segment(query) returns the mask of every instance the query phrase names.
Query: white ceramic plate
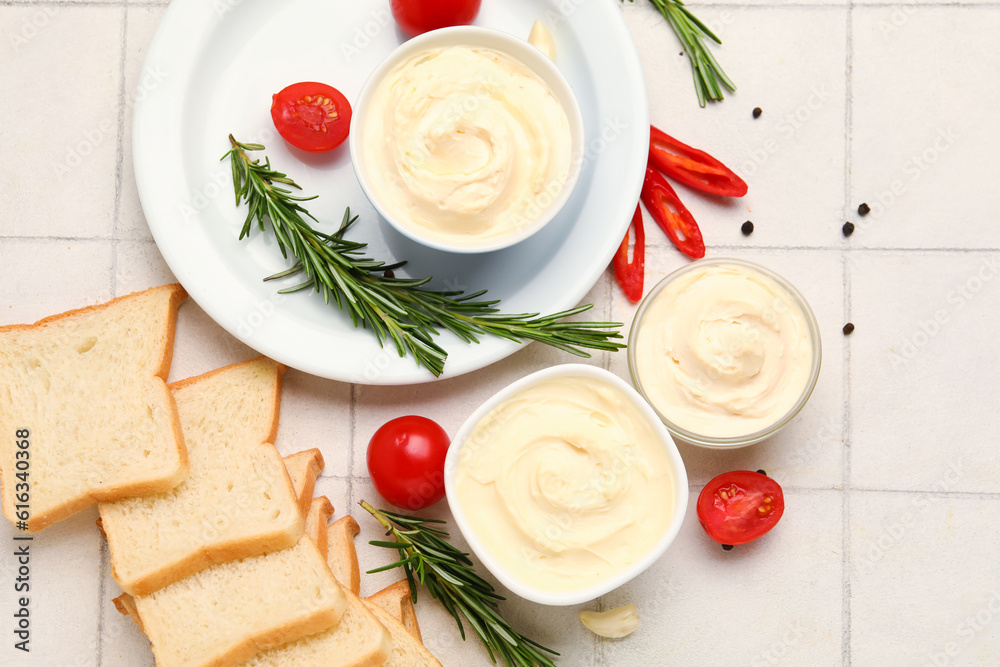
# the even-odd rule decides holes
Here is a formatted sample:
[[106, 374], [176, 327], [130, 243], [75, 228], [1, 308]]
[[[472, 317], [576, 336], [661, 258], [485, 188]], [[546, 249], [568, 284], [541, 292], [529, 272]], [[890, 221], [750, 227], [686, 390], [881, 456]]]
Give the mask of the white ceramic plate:
[[[488, 288], [488, 297], [501, 299], [504, 312], [553, 312], [577, 305], [608, 265], [630, 221], [641, 186], [648, 147], [648, 103], [638, 55], [616, 3], [603, 0], [485, 0], [476, 23], [526, 37], [534, 21], [540, 17], [554, 34], [560, 69], [573, 88], [583, 113], [587, 150], [584, 167], [573, 197], [555, 220], [525, 243], [483, 255], [456, 255], [425, 248], [404, 237], [379, 218], [364, 195], [351, 168], [346, 142], [329, 154], [307, 154], [289, 146], [275, 133], [269, 112], [272, 94], [297, 81], [314, 80], [332, 84], [353, 101], [374, 66], [406, 38], [393, 23], [386, 1], [310, 0], [174, 1], [169, 6], [148, 53], [135, 104], [133, 156], [139, 194], [150, 229], [170, 269], [198, 304], [220, 325], [254, 349], [289, 366], [327, 378], [366, 384], [410, 384], [436, 379], [409, 357], [399, 359], [393, 347], [380, 348], [371, 331], [356, 330], [347, 316], [312, 292], [278, 296], [275, 289], [295, 283], [295, 276], [275, 285], [260, 279], [288, 267], [269, 233], [254, 232], [249, 240], [236, 241], [247, 209], [235, 206], [229, 163], [220, 161], [232, 132], [239, 141], [264, 143], [273, 167], [295, 179], [306, 193], [320, 196], [306, 205], [329, 232], [338, 226], [346, 206], [361, 216], [348, 237], [369, 242], [369, 255], [387, 261], [408, 260], [404, 274], [434, 277], [433, 287], [471, 291]], [[516, 351], [518, 344], [489, 337], [472, 346], [444, 333], [440, 341], [449, 353], [443, 377], [451, 377], [486, 366]]]

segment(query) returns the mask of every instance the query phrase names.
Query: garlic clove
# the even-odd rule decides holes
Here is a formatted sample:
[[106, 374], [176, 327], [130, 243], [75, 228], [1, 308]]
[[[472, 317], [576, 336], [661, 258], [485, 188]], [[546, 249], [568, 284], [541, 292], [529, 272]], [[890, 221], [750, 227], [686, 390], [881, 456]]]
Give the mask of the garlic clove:
[[629, 635], [638, 628], [639, 622], [635, 604], [628, 604], [604, 612], [584, 611], [579, 614], [580, 621], [591, 631], [600, 636], [610, 638], [619, 638]]
[[529, 34], [528, 42], [540, 50], [550, 59], [555, 61], [556, 57], [556, 52], [554, 40], [550, 32], [540, 20], [536, 20], [533, 25]]

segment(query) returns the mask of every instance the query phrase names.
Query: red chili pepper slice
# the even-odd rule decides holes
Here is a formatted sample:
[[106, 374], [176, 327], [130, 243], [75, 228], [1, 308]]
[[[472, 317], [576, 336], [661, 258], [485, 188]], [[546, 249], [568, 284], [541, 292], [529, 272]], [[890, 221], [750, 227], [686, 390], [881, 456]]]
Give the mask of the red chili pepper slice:
[[741, 178], [718, 160], [707, 153], [689, 146], [671, 137], [654, 126], [651, 126], [649, 161], [664, 174], [690, 187], [713, 194], [732, 197], [742, 197], [748, 192], [748, 186]]
[[663, 176], [648, 165], [641, 192], [641, 200], [658, 225], [684, 254], [695, 259], [705, 257], [705, 245], [697, 222], [679, 199], [676, 193]]
[[[639, 302], [643, 296], [645, 241], [642, 215], [640, 207], [638, 203], [630, 225], [616, 254], [613, 259], [613, 266], [616, 279], [622, 288], [627, 298], [634, 303]], [[628, 261], [630, 230], [633, 226], [635, 230], [635, 239], [632, 262]]]

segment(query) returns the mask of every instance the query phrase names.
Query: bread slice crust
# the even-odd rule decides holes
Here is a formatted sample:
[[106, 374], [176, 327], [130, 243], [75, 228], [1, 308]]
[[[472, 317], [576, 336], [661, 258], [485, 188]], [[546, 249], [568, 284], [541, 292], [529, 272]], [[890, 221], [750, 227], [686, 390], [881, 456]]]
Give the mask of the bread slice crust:
[[177, 410], [166, 382], [172, 358], [177, 309], [188, 295], [179, 284], [171, 284], [137, 292], [103, 303], [49, 316], [35, 323], [0, 326], [0, 432], [12, 434], [0, 440], [0, 481], [3, 513], [13, 522], [18, 521], [16, 493], [18, 450], [12, 435], [22, 428], [28, 430], [30, 502], [27, 532], [36, 532], [98, 502], [163, 492], [176, 487], [188, 474], [188, 461]]
[[[383, 665], [391, 654], [392, 642], [390, 633], [375, 617], [362, 601], [339, 582], [347, 599], [347, 607], [343, 616], [336, 626], [322, 633], [305, 637], [294, 642], [257, 655], [239, 667], [377, 667]], [[329, 565], [329, 556], [338, 548], [329, 531], [328, 520], [332, 512], [332, 504], [324, 495], [312, 500], [305, 533], [316, 542], [321, 553], [326, 552]]]
[[257, 654], [310, 635], [320, 633], [338, 624], [347, 608], [346, 595], [333, 576], [312, 539], [304, 534], [295, 546], [281, 551], [216, 565], [146, 596], [134, 597], [124, 594], [114, 601], [120, 612], [129, 614], [150, 640], [157, 667], [234, 667]]
[[169, 385], [177, 403], [191, 459], [191, 476], [177, 487], [165, 493], [100, 504], [101, 522], [109, 543], [113, 574], [124, 591], [135, 596], [147, 595], [211, 565], [292, 547], [303, 534], [304, 519], [283, 462], [273, 444], [277, 434], [283, 366], [265, 357], [259, 357]]

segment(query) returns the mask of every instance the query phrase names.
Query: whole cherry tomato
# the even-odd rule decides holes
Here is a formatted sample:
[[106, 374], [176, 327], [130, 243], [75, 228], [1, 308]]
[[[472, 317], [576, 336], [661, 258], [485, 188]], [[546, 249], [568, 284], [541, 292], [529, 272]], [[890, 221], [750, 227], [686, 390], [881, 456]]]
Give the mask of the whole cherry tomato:
[[443, 428], [435, 422], [424, 417], [411, 415], [391, 420], [378, 429], [371, 438], [367, 452], [367, 465], [377, 492], [388, 502], [398, 507], [414, 510], [422, 509], [439, 501], [444, 495], [444, 462], [451, 439]]
[[713, 540], [724, 545], [735, 545], [747, 543], [761, 536], [773, 528], [783, 514], [784, 504], [782, 489], [778, 483], [761, 472], [743, 471], [733, 471], [715, 477], [704, 487], [697, 501], [697, 515], [702, 526]]
[[432, 30], [449, 26], [469, 24], [476, 18], [481, 4], [481, 0], [391, 0], [390, 4], [393, 16], [400, 28], [411, 37]]
[[301, 82], [288, 86], [273, 96], [271, 115], [276, 129], [285, 140], [300, 149], [311, 152], [329, 151], [341, 144], [348, 135], [351, 122], [352, 110], [348, 100], [336, 89], [326, 84], [314, 82]]

